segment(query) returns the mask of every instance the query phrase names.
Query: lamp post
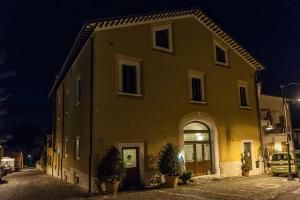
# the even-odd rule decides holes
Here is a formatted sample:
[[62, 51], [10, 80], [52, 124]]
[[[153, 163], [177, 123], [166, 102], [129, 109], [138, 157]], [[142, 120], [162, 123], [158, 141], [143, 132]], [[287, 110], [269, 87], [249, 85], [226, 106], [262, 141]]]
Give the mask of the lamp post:
[[284, 85], [280, 85], [281, 89], [283, 103], [284, 117], [284, 122], [283, 131], [285, 135], [286, 133], [286, 143], [287, 147], [288, 167], [288, 179], [286, 180], [294, 180], [294, 179], [291, 174], [291, 165], [290, 148], [290, 139], [291, 135], [289, 130], [287, 130], [288, 126], [288, 124], [287, 119], [288, 121], [287, 114], [287, 107], [286, 92], [287, 88], [293, 85], [298, 85], [298, 83], [291, 83]]

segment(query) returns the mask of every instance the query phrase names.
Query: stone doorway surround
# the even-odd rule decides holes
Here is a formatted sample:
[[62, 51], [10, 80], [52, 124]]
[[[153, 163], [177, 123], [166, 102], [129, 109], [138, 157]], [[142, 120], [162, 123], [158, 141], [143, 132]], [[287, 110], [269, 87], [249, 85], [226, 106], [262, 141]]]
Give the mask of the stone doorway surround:
[[180, 154], [184, 159], [184, 131], [184, 127], [188, 124], [192, 122], [199, 122], [205, 124], [209, 128], [211, 136], [211, 141], [212, 161], [212, 168], [214, 172], [213, 174], [218, 176], [219, 177], [221, 176], [220, 171], [219, 155], [218, 134], [217, 125], [216, 121], [210, 114], [203, 112], [193, 112], [185, 115], [181, 118], [179, 125], [178, 134], [179, 132], [179, 144]]

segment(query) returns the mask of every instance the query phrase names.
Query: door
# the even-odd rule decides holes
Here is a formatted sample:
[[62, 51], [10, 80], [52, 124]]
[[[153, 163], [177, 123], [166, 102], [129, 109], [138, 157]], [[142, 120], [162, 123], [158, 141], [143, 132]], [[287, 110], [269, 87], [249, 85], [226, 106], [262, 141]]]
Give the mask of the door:
[[124, 180], [124, 187], [127, 188], [131, 188], [136, 187], [140, 185], [140, 180], [139, 161], [139, 148], [137, 147], [123, 147], [122, 151], [122, 155], [124, 164], [126, 171], [126, 176]]
[[251, 142], [245, 142], [244, 144], [243, 142], [244, 154], [245, 154], [249, 156], [248, 159], [248, 163], [250, 163], [250, 170], [252, 170], [252, 162], [251, 147]]

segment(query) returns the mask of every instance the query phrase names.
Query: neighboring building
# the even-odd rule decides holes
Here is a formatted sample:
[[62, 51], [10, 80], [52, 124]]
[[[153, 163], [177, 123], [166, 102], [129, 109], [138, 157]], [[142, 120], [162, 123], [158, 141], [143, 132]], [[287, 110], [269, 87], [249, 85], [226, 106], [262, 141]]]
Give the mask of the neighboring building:
[[114, 145], [119, 148], [125, 161], [128, 156], [132, 158], [131, 173], [127, 177], [132, 185], [147, 184], [147, 178], [151, 175], [153, 167], [152, 161], [165, 143], [170, 142], [178, 145], [187, 170], [192, 171], [194, 175], [236, 176], [241, 174], [241, 152], [249, 153], [252, 165], [250, 174], [258, 174], [262, 170], [255, 162], [259, 160], [260, 134], [256, 86], [256, 72], [263, 68], [258, 62], [197, 8], [179, 11], [165, 12], [93, 21], [85, 23], [72, 48], [50, 93], [54, 100], [55, 112], [53, 135], [53, 175], [94, 191], [96, 173], [98, 160], [109, 146]]
[[20, 170], [21, 169], [24, 167], [24, 161], [23, 152], [21, 151], [12, 151], [6, 150], [4, 154], [4, 156], [10, 159], [13, 159], [14, 161], [14, 167], [18, 166]]
[[[267, 148], [269, 153], [271, 154], [279, 152], [287, 152], [287, 136], [283, 133], [284, 122], [284, 118], [283, 101], [282, 97], [272, 96], [263, 94], [260, 97], [261, 120], [262, 136], [262, 140], [264, 148]], [[290, 110], [288, 105], [287, 114], [287, 125], [288, 123], [287, 132], [292, 130]], [[290, 148], [292, 152], [294, 148], [292, 140], [290, 140]], [[268, 130], [269, 127], [273, 128]]]
[[0, 161], [3, 157], [4, 155], [4, 146], [0, 144]]

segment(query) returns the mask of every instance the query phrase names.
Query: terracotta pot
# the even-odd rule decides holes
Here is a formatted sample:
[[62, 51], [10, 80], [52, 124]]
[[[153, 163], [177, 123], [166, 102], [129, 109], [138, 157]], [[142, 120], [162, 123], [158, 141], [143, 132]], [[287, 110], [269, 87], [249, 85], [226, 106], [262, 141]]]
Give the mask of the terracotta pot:
[[165, 176], [166, 182], [167, 187], [172, 188], [178, 187], [177, 186], [178, 180], [178, 176]]
[[110, 182], [105, 182], [106, 189], [106, 193], [109, 194], [111, 194], [116, 195], [118, 191], [119, 187], [120, 181], [108, 181]]
[[243, 171], [243, 174], [242, 175], [246, 177], [249, 177], [249, 171]]

